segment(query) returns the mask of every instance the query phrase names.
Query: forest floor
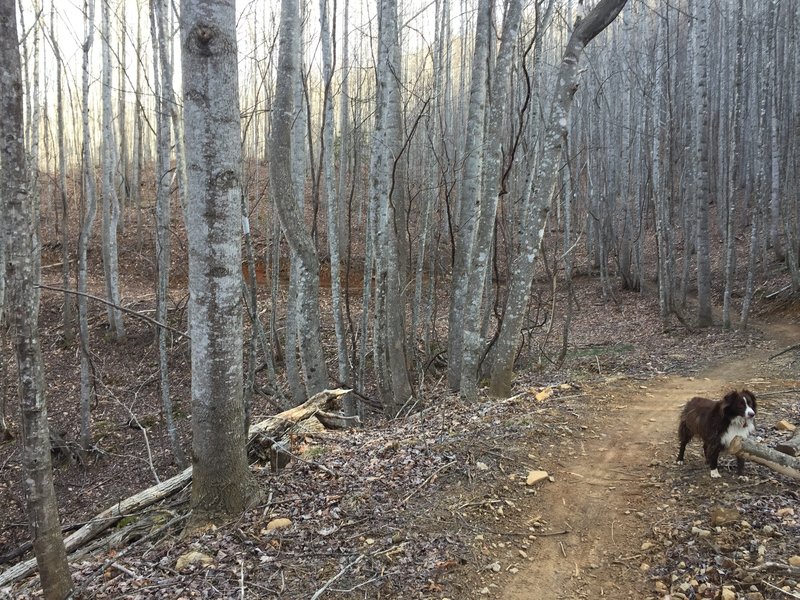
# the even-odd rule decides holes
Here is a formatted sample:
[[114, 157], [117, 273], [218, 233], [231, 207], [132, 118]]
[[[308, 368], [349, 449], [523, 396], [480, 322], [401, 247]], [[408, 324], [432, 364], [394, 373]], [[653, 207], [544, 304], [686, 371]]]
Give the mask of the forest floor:
[[[597, 280], [576, 280], [577, 310], [572, 322], [569, 350], [563, 368], [539, 370], [534, 359], [522, 366], [511, 399], [466, 405], [445, 389], [443, 372], [432, 372], [411, 415], [387, 422], [374, 415], [362, 429], [347, 431], [299, 428], [290, 437], [296, 459], [277, 474], [258, 464], [252, 469], [268, 498], [236, 521], [198, 536], [181, 536], [180, 525], [189, 505], [187, 488], [151, 509], [128, 517], [70, 559], [80, 598], [392, 598], [546, 600], [582, 598], [736, 598], [740, 600], [800, 598], [800, 506], [797, 482], [748, 462], [745, 481], [735, 476], [730, 456], [722, 461], [722, 479], [711, 480], [698, 442], [691, 444], [684, 467], [675, 466], [677, 417], [684, 402], [695, 394], [718, 398], [730, 389], [747, 387], [759, 398], [756, 439], [770, 446], [791, 435], [775, 427], [780, 420], [800, 425], [799, 352], [769, 357], [800, 340], [800, 310], [795, 302], [762, 300], [752, 326], [745, 331], [659, 329], [657, 304], [643, 295], [615, 290], [614, 302], [602, 298]], [[104, 309], [95, 307], [91, 324], [95, 367], [100, 384], [93, 411], [97, 455], [87, 462], [56, 454], [55, 483], [65, 528], [71, 531], [112, 504], [178, 472], [161, 422], [152, 329], [141, 321], [128, 320], [128, 339], [120, 345], [104, 337]], [[59, 295], [43, 293], [42, 324], [51, 422], [70, 448], [79, 434], [78, 351], [59, 340]], [[0, 570], [31, 556], [22, 552], [28, 539], [18, 440], [0, 445]], [[185, 450], [190, 447], [188, 351], [178, 339], [172, 350], [172, 388]], [[153, 297], [145, 263], [137, 289], [128, 281], [126, 307], [148, 311]], [[38, 580], [29, 577], [0, 592], [0, 598], [36, 597]], [[253, 422], [278, 410], [262, 397], [254, 407]], [[186, 298], [177, 298], [171, 315], [180, 325]], [[9, 401], [9, 419], [18, 427], [16, 402]], [[528, 484], [534, 471], [548, 472], [541, 482]]]

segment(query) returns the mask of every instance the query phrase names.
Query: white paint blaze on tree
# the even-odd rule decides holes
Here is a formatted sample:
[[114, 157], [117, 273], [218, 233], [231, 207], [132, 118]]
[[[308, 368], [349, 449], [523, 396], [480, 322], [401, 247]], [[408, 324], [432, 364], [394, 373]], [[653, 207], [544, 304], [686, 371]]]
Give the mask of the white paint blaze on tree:
[[0, 0], [0, 162], [0, 192], [2, 199], [4, 238], [8, 243], [5, 269], [8, 282], [9, 320], [18, 366], [18, 393], [21, 407], [23, 464], [31, 536], [45, 599], [61, 600], [71, 592], [72, 584], [64, 546], [53, 483], [43, 366], [38, 330], [39, 296], [36, 278], [40, 265], [40, 247], [34, 226], [35, 200], [28, 192], [26, 161], [23, 133], [22, 81], [14, 0]]
[[199, 525], [239, 514], [258, 497], [255, 482], [249, 470], [246, 455], [245, 415], [242, 386], [243, 360], [241, 246], [241, 152], [235, 12], [234, 0], [182, 0], [181, 7], [182, 71], [188, 183], [187, 233], [188, 237], [192, 389], [193, 469], [192, 501], [193, 523]]

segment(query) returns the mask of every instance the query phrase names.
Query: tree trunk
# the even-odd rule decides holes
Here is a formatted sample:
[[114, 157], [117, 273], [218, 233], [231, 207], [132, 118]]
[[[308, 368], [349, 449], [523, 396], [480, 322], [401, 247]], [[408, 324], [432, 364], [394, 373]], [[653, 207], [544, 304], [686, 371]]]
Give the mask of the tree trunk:
[[81, 445], [84, 450], [89, 450], [93, 446], [90, 409], [94, 384], [90, 361], [88, 319], [88, 301], [85, 295], [88, 290], [88, 248], [96, 213], [96, 188], [94, 168], [91, 147], [91, 137], [89, 121], [89, 57], [94, 35], [95, 0], [84, 0], [84, 33], [82, 73], [82, 165], [83, 192], [85, 200], [85, 212], [83, 216], [78, 244], [78, 297], [79, 329], [81, 349]]
[[713, 323], [711, 297], [711, 276], [709, 246], [709, 206], [712, 200], [709, 182], [709, 164], [708, 148], [709, 126], [707, 53], [708, 49], [708, 30], [709, 10], [700, 6], [703, 2], [707, 4], [710, 0], [695, 0], [694, 5], [693, 39], [695, 51], [695, 104], [696, 116], [694, 129], [696, 162], [695, 167], [695, 215], [697, 226], [696, 230], [698, 323], [698, 327], [710, 327]]
[[[333, 88], [333, 68], [332, 43], [327, 4], [327, 0], [320, 0], [320, 31], [322, 46], [324, 88], [323, 97], [322, 138], [320, 148], [320, 158], [327, 211], [328, 245], [330, 256], [329, 264], [331, 287], [331, 296], [337, 351], [338, 381], [346, 383], [349, 379], [349, 371], [342, 306], [342, 298], [340, 274], [340, 252], [339, 203], [338, 194], [334, 193], [334, 129]], [[346, 163], [346, 158], [340, 155], [340, 159]]]
[[486, 97], [488, 84], [489, 34], [491, 26], [492, 0], [479, 0], [475, 32], [464, 157], [463, 179], [455, 211], [455, 223], [451, 225], [453, 240], [453, 257], [448, 336], [448, 383], [452, 390], [460, 390], [461, 383], [464, 342], [464, 308], [467, 300], [469, 279], [469, 263], [481, 197]]
[[507, 303], [503, 321], [496, 344], [490, 391], [494, 396], [507, 396], [510, 392], [514, 360], [529, 299], [534, 265], [544, 230], [545, 221], [557, 182], [568, 117], [578, 85], [579, 72], [578, 67], [580, 56], [587, 44], [613, 21], [622, 9], [627, 0], [601, 0], [588, 15], [577, 24], [567, 43], [558, 74], [557, 86], [545, 135], [545, 147], [527, 202], [525, 223], [520, 235], [521, 247], [513, 265]]
[[110, 10], [109, 1], [102, 1], [102, 57], [103, 69], [102, 104], [102, 124], [103, 134], [102, 157], [103, 230], [102, 249], [107, 299], [108, 299], [107, 311], [111, 333], [116, 340], [124, 339], [125, 335], [122, 312], [117, 308], [120, 304], [118, 253], [117, 233], [120, 209], [116, 181], [117, 177], [116, 164], [116, 142], [114, 133], [112, 109], [112, 82], [110, 24]]
[[[170, 119], [173, 101], [172, 76], [167, 49], [168, 42], [165, 25], [167, 8], [162, 0], [150, 0], [151, 35], [153, 47], [153, 63], [156, 110], [156, 132], [157, 152], [155, 169], [156, 205], [155, 213], [156, 221], [155, 249], [156, 259], [156, 320], [166, 324], [168, 317], [170, 256], [171, 252], [170, 242], [171, 234], [170, 177], [171, 166], [170, 153]], [[160, 379], [160, 390], [164, 420], [175, 463], [181, 468], [186, 467], [186, 459], [177, 434], [170, 391], [167, 346], [169, 334], [166, 328], [158, 327], [157, 332]]]
[[74, 297], [70, 290], [71, 282], [70, 264], [69, 229], [67, 187], [67, 173], [64, 122], [63, 88], [62, 73], [63, 66], [54, 23], [54, 5], [51, 5], [51, 32], [50, 39], [55, 56], [56, 64], [56, 132], [57, 140], [60, 210], [62, 257], [62, 285], [65, 290], [63, 305], [63, 332], [65, 345], [70, 347], [74, 340]]
[[189, 191], [188, 198], [187, 229], [189, 252], [189, 313], [191, 334], [193, 462], [192, 525], [198, 526], [235, 517], [260, 497], [247, 463], [245, 421], [242, 391], [243, 358], [242, 354], [241, 193], [241, 142], [234, 0], [182, 0], [181, 5], [181, 27], [185, 130]]
[[461, 370], [461, 394], [469, 400], [476, 400], [479, 363], [484, 350], [483, 338], [481, 334], [482, 306], [492, 251], [499, 194], [506, 192], [500, 188], [500, 181], [503, 171], [502, 148], [504, 117], [510, 103], [511, 71], [513, 56], [521, 20], [522, 0], [511, 0], [506, 4], [501, 42], [491, 82], [492, 94], [486, 128], [486, 146], [482, 168], [483, 173], [477, 228], [469, 257], [469, 297], [465, 303], [463, 317], [463, 350]]
[[22, 455], [30, 530], [45, 599], [61, 600], [71, 593], [72, 583], [65, 552], [53, 483], [43, 366], [38, 330], [39, 298], [36, 276], [40, 266], [40, 248], [34, 226], [35, 202], [28, 192], [26, 179], [26, 155], [24, 146], [22, 80], [16, 22], [15, 1], [1, 0], [0, 5], [0, 113], [4, 116], [0, 122], [0, 161], [2, 165], [0, 189], [4, 203], [4, 239], [7, 243], [6, 270], [8, 293], [9, 318], [17, 361], [23, 451]]
[[[327, 386], [327, 371], [324, 353], [321, 343], [319, 309], [319, 261], [312, 241], [306, 230], [298, 199], [304, 190], [292, 179], [292, 159], [295, 146], [292, 139], [292, 125], [301, 106], [295, 106], [294, 91], [300, 75], [297, 46], [300, 42], [298, 33], [300, 24], [297, 0], [282, 0], [279, 43], [278, 80], [273, 108], [272, 135], [270, 145], [272, 152], [270, 159], [272, 188], [278, 214], [296, 266], [296, 297], [297, 322], [287, 322], [287, 327], [297, 328], [307, 394], [312, 395]], [[295, 349], [286, 345], [287, 362]]]

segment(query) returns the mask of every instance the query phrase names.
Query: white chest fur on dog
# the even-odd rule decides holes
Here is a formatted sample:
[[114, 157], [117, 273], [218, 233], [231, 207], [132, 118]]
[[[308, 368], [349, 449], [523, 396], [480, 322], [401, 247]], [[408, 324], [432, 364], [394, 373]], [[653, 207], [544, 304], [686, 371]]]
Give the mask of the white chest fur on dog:
[[736, 417], [730, 424], [729, 426], [722, 436], [721, 442], [725, 449], [727, 449], [732, 441], [737, 435], [745, 439], [756, 430], [752, 419], [746, 419], [743, 417]]

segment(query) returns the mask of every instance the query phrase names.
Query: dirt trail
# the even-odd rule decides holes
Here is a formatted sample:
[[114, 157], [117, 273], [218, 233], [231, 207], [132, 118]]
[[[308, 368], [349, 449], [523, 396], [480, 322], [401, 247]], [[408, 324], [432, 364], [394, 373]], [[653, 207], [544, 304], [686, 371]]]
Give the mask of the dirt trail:
[[[695, 394], [718, 398], [724, 390], [748, 385], [757, 390], [760, 378], [768, 375], [768, 357], [773, 351], [798, 340], [798, 327], [769, 326], [768, 333], [774, 343], [714, 365], [695, 377], [660, 377], [645, 381], [617, 380], [589, 390], [590, 396], [603, 406], [594, 422], [586, 423], [588, 431], [575, 456], [555, 471], [555, 481], [543, 487], [536, 500], [542, 512], [531, 519], [546, 523], [553, 535], [540, 537], [532, 543], [528, 555], [531, 559], [499, 595], [506, 600], [546, 600], [586, 598], [643, 598], [652, 596], [652, 584], [648, 582], [641, 549], [659, 515], [659, 507], [653, 503], [654, 488], [660, 488], [666, 472], [675, 468], [677, 414], [684, 402]], [[697, 444], [689, 446], [686, 468], [696, 468], [700, 478], [702, 459]], [[723, 478], [732, 478], [731, 471], [724, 467]]]

